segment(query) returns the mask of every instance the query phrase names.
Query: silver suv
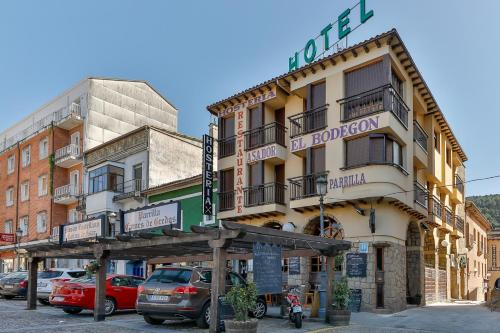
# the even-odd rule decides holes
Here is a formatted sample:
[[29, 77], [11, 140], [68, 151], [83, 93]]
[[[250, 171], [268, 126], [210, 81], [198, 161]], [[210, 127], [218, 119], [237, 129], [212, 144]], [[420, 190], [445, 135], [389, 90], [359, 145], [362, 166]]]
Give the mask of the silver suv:
[[[145, 283], [138, 287], [138, 296], [136, 304], [136, 309], [139, 314], [144, 316], [144, 320], [149, 324], [158, 325], [162, 324], [165, 320], [186, 319], [192, 319], [196, 320], [197, 326], [201, 328], [205, 328], [209, 326], [210, 318], [210, 292], [212, 272], [210, 268], [190, 267], [164, 267], [156, 269]], [[228, 272], [226, 276], [226, 291], [235, 286], [246, 284], [246, 282], [239, 274], [232, 272]], [[256, 309], [250, 314], [259, 319], [263, 318], [268, 310], [264, 294], [258, 297]]]

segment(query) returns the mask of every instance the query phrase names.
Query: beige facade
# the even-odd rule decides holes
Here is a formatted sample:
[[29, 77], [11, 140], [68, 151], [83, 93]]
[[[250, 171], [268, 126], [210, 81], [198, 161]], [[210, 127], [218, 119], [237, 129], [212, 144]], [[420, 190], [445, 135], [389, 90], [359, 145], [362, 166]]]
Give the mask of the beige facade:
[[[296, 226], [294, 231], [319, 235], [319, 196], [316, 190], [316, 180], [323, 175], [327, 177], [328, 189], [325, 199], [326, 235], [353, 241], [353, 247], [349, 252], [358, 253], [362, 247], [367, 250], [367, 277], [351, 277], [349, 281], [351, 288], [362, 289], [362, 311], [396, 312], [406, 308], [407, 301], [413, 302], [421, 296], [423, 302], [443, 301], [464, 296], [460, 291], [460, 272], [456, 264], [459, 252], [463, 252], [464, 190], [462, 181], [466, 178], [463, 164], [467, 159], [397, 32], [393, 30], [210, 105], [207, 110], [219, 117], [219, 219], [235, 220], [253, 225], [278, 227], [290, 221]], [[318, 286], [318, 259], [302, 258], [300, 276], [289, 276], [289, 281], [308, 283], [312, 289]], [[370, 214], [375, 224], [370, 226]]]
[[[500, 289], [500, 261], [498, 257], [500, 249], [500, 229], [494, 229], [489, 231], [487, 236], [488, 256], [487, 260], [488, 266], [488, 295], [491, 295], [492, 290], [495, 288]], [[489, 299], [491, 300], [491, 296]]]
[[467, 254], [467, 268], [466, 272], [467, 276], [467, 282], [466, 289], [467, 299], [478, 301], [485, 301], [487, 297], [488, 273], [488, 232], [490, 232], [492, 227], [488, 219], [484, 216], [473, 202], [467, 200], [466, 205], [466, 225], [465, 223]]

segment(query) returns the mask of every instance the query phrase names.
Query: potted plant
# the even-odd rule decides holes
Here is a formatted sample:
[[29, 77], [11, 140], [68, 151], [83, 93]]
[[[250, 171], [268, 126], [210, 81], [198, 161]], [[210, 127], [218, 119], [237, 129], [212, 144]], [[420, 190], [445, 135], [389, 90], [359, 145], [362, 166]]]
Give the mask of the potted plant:
[[99, 266], [97, 262], [96, 261], [92, 261], [87, 265], [86, 264], [85, 269], [87, 277], [89, 277], [97, 273]]
[[349, 326], [351, 312], [348, 308], [348, 305], [350, 297], [350, 290], [348, 287], [347, 277], [343, 276], [335, 285], [333, 297], [334, 304], [333, 302], [332, 306], [333, 308], [330, 313], [329, 320], [331, 325], [336, 326]]
[[231, 305], [234, 310], [235, 314], [234, 320], [225, 320], [224, 323], [226, 332], [231, 333], [256, 333], [257, 331], [258, 320], [254, 318], [249, 318], [249, 313], [255, 308], [257, 299], [257, 291], [254, 283], [250, 283], [232, 288], [226, 295], [226, 301]]

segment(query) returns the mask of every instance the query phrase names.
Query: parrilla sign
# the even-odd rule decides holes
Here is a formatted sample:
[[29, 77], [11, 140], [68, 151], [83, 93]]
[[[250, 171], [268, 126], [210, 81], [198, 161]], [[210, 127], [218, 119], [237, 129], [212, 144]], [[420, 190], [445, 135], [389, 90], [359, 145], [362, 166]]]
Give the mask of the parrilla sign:
[[174, 229], [181, 229], [181, 207], [179, 202], [170, 202], [168, 203], [160, 204], [126, 212], [123, 215], [123, 222], [121, 228], [121, 233], [125, 233], [169, 226]]
[[63, 242], [69, 242], [73, 241], [90, 239], [98, 237], [103, 237], [105, 234], [105, 217], [103, 216], [98, 218], [71, 224], [67, 224], [63, 226], [62, 239]]
[[290, 144], [290, 151], [294, 152], [326, 143], [333, 140], [355, 135], [379, 128], [379, 115], [374, 117], [368, 118], [356, 121], [336, 127], [328, 129], [305, 136], [291, 139]]
[[[293, 56], [289, 58], [289, 71], [297, 70], [300, 66], [299, 61], [299, 55], [302, 54], [304, 61], [308, 64], [312, 62], [336, 45], [358, 27], [374, 16], [374, 11], [372, 10], [367, 11], [366, 6], [366, 0], [361, 0], [351, 8], [346, 9], [343, 13], [339, 15], [337, 21], [330, 23], [323, 28], [318, 36], [308, 41], [303, 49], [297, 52]], [[351, 11], [358, 7], [359, 5], [359, 13], [360, 23], [355, 27], [351, 29], [350, 24], [351, 23], [350, 18]], [[338, 40], [334, 43], [330, 45], [330, 35], [335, 24], [337, 27], [337, 34]], [[319, 51], [316, 43], [320, 36], [323, 40], [322, 48]]]
[[350, 187], [366, 184], [366, 180], [364, 172], [359, 174], [355, 174], [346, 176], [341, 176], [337, 178], [333, 178], [329, 179], [329, 187], [330, 189], [334, 189]]

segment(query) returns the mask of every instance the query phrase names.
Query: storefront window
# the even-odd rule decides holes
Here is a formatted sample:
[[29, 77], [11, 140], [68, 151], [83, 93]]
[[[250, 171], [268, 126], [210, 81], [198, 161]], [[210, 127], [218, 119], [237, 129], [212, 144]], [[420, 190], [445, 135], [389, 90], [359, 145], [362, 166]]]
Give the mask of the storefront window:
[[123, 168], [107, 165], [109, 166], [104, 166], [89, 172], [89, 194], [105, 191], [123, 192], [123, 188], [124, 172]]

